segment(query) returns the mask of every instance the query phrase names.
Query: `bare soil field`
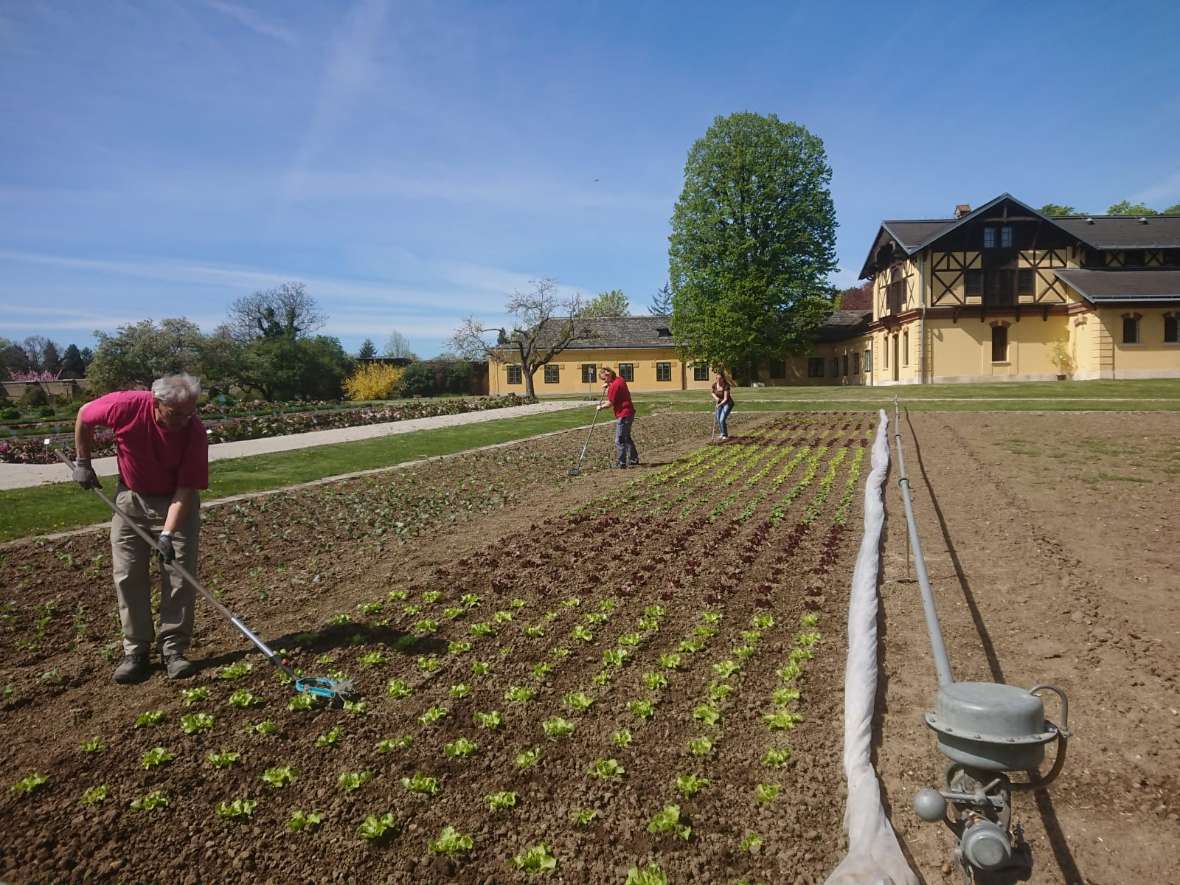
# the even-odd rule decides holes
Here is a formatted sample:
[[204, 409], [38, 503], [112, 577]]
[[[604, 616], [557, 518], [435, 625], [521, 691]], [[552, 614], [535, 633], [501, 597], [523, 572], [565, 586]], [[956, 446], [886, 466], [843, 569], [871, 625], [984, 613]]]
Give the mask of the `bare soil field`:
[[289, 687], [224, 623], [202, 609], [197, 648], [203, 671], [184, 685], [160, 678], [122, 689], [109, 681], [115, 626], [102, 533], [8, 548], [0, 565], [4, 642], [0, 657], [6, 756], [0, 767], [4, 790], [0, 877], [12, 883], [94, 878], [195, 881], [522, 881], [554, 860], [554, 881], [624, 881], [630, 869], [657, 863], [674, 881], [820, 881], [839, 855], [840, 785], [838, 717], [843, 646], [842, 599], [856, 535], [862, 460], [872, 427], [867, 416], [832, 413], [745, 418], [725, 446], [708, 446], [701, 416], [659, 415], [640, 422], [635, 431], [646, 466], [637, 471], [609, 471], [609, 438], [599, 436], [587, 476], [567, 477], [575, 435], [533, 441], [384, 475], [211, 508], [202, 534], [204, 575], [224, 600], [304, 671], [346, 674], [357, 680], [362, 701], [348, 709], [298, 709]]
[[[921, 538], [955, 678], [1027, 686], [1045, 682], [1060, 685], [1069, 694], [1071, 738], [1064, 774], [1046, 791], [1016, 796], [1015, 812], [1034, 854], [1033, 882], [1129, 885], [1180, 881], [1180, 776], [1180, 513], [1180, 416], [1170, 414], [915, 414], [901, 421]], [[907, 572], [907, 531], [894, 471], [890, 478], [882, 587], [884, 684], [878, 766], [902, 841], [927, 882], [960, 881], [945, 865], [954, 841], [944, 827], [919, 821], [909, 803], [918, 787], [942, 785], [942, 760], [920, 714], [932, 705], [937, 685], [912, 564]], [[1051, 700], [1046, 702], [1050, 718], [1058, 718]]]

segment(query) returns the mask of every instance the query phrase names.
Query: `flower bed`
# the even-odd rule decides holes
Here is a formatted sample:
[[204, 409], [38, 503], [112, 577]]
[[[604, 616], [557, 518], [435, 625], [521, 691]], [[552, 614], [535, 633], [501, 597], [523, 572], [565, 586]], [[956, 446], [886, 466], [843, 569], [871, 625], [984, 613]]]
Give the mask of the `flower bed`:
[[[208, 404], [201, 408], [201, 415], [209, 433], [209, 443], [216, 443], [283, 436], [321, 430], [335, 429], [511, 407], [536, 401], [510, 394], [505, 396], [468, 399], [418, 400], [382, 407], [324, 409], [297, 413], [280, 412], [247, 415], [243, 417], [217, 417], [225, 414], [220, 407]], [[0, 463], [35, 464], [53, 463], [57, 458], [43, 448], [42, 438], [39, 434], [35, 439], [18, 438], [0, 442]], [[96, 433], [92, 456], [99, 457], [115, 455], [114, 434], [100, 429]], [[234, 407], [248, 409], [261, 403], [252, 403]]]

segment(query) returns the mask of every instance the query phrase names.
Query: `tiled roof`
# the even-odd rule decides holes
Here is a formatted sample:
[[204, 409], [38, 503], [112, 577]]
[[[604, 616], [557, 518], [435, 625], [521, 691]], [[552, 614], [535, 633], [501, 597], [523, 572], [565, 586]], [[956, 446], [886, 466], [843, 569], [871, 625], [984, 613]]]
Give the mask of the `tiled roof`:
[[1057, 275], [1092, 303], [1146, 302], [1180, 302], [1180, 270], [1095, 270], [1072, 268], [1055, 271]]
[[[575, 322], [576, 336], [568, 346], [572, 348], [619, 348], [666, 347], [675, 345], [670, 332], [671, 318], [667, 316], [648, 316], [584, 318]], [[551, 318], [542, 330], [539, 340], [543, 345], [546, 340], [553, 340], [547, 333], [551, 329], [555, 337], [560, 326], [566, 322], [566, 317]]]
[[1092, 247], [1102, 249], [1180, 248], [1180, 215], [1166, 216], [1148, 216], [1141, 220], [1134, 216], [1055, 217], [1052, 221]]
[[833, 312], [820, 328], [816, 339], [822, 342], [832, 342], [842, 340], [862, 334], [866, 331], [872, 316], [872, 310], [838, 310]]

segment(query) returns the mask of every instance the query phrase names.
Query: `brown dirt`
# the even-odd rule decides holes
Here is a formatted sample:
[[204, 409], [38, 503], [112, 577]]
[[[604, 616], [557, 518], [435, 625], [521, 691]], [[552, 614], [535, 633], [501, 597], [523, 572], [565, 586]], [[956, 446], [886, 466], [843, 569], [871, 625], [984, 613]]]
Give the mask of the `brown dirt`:
[[[1165, 414], [914, 414], [901, 422], [923, 546], [955, 678], [1029, 685], [1054, 682], [1069, 693], [1071, 738], [1064, 774], [1046, 791], [1017, 795], [1015, 810], [1034, 854], [1033, 882], [1129, 885], [1174, 881], [1180, 842], [1177, 764], [1180, 758], [1180, 582], [1177, 577], [1180, 416]], [[940, 786], [943, 766], [919, 714], [932, 704], [936, 684], [914, 571], [906, 568], [906, 528], [894, 472], [889, 485], [887, 534], [883, 556], [884, 706], [878, 759], [895, 826], [927, 882], [960, 881], [944, 867], [954, 840], [942, 826], [922, 823], [911, 810], [910, 799], [920, 786]]]
[[[205, 669], [184, 687], [206, 687], [210, 698], [185, 707], [178, 687], [157, 676], [140, 686], [115, 687], [103, 656], [114, 634], [102, 533], [9, 549], [0, 563], [0, 683], [8, 687], [0, 714], [8, 750], [0, 770], [7, 786], [36, 769], [51, 779], [30, 796], [7, 790], [1, 799], [0, 876], [15, 883], [115, 877], [133, 880], [341, 880], [497, 882], [525, 878], [510, 866], [514, 854], [543, 840], [558, 859], [555, 881], [621, 881], [630, 866], [656, 861], [677, 881], [714, 881], [737, 877], [817, 883], [838, 858], [840, 702], [844, 592], [855, 536], [832, 522], [869, 428], [859, 415], [742, 418], [731, 445], [703, 450], [700, 416], [662, 415], [641, 421], [636, 430], [643, 458], [676, 473], [657, 483], [658, 465], [627, 473], [606, 471], [608, 441], [597, 439], [588, 476], [568, 479], [571, 439], [551, 438], [420, 468], [211, 509], [203, 533], [204, 576], [228, 604], [307, 672], [345, 671], [358, 680], [366, 712], [287, 710], [291, 693], [229, 627], [203, 608], [195, 652]], [[675, 801], [693, 832], [689, 840], [646, 832], [653, 813]], [[446, 861], [426, 847], [448, 823], [475, 840], [469, 855]], [[800, 447], [816, 453], [816, 473], [789, 507], [780, 501], [806, 472], [802, 461], [780, 486], [772, 482]], [[380, 845], [356, 836], [362, 819], [390, 810], [398, 825]], [[732, 686], [714, 726], [699, 721], [695, 712], [718, 684]], [[252, 819], [233, 824], [214, 814], [219, 802], [258, 799]], [[283, 826], [295, 808], [324, 815], [320, 829], [291, 836]], [[433, 798], [416, 797], [400, 781], [416, 772], [437, 776], [442, 790]], [[278, 791], [259, 780], [262, 771], [282, 764], [297, 770], [297, 781]], [[211, 733], [185, 736], [179, 719], [196, 711], [214, 715]], [[674, 777], [693, 772], [711, 781], [694, 799], [677, 795]], [[559, 715], [576, 724], [573, 734], [559, 742], [545, 738], [540, 723]], [[516, 809], [492, 814], [482, 797], [500, 789], [518, 793]], [[158, 788], [170, 798], [168, 808], [135, 812], [128, 803]], [[627, 771], [619, 780], [591, 778], [593, 761], [615, 758]], [[462, 736], [479, 743], [479, 753], [467, 760], [450, 758], [443, 748]], [[175, 753], [173, 763], [146, 771], [140, 757], [155, 745]], [[215, 771], [205, 757], [219, 748], [241, 752], [240, 765]], [[770, 730], [766, 714], [797, 710], [804, 719], [789, 730]], [[249, 688], [263, 703], [243, 711], [226, 703], [236, 688]], [[373, 778], [353, 794], [341, 791], [337, 777], [360, 770]], [[822, 640], [809, 657], [803, 614], [817, 615]], [[82, 792], [103, 783], [110, 791], [104, 804], [81, 807]], [[473, 714], [494, 709], [504, 716], [499, 730], [478, 728]], [[775, 769], [762, 763], [771, 747], [790, 747], [791, 761]], [[219, 677], [225, 666], [246, 660], [255, 668], [234, 682]], [[705, 734], [716, 741], [705, 757], [688, 753], [688, 740]], [[577, 690], [595, 699], [586, 712], [570, 711], [565, 698]], [[396, 676], [414, 690], [404, 700], [388, 696], [385, 684]], [[135, 728], [138, 714], [157, 709], [166, 713], [160, 726]], [[382, 754], [378, 740], [411, 735], [411, 746]], [[758, 783], [782, 785], [776, 801], [756, 801]], [[570, 813], [590, 807], [599, 813], [588, 827], [575, 826]], [[265, 716], [280, 726], [272, 737], [247, 730]], [[606, 651], [632, 649], [622, 667], [604, 665]], [[541, 747], [540, 762], [521, 770], [517, 755]], [[512, 685], [535, 691], [528, 703], [505, 698]], [[629, 747], [614, 746], [611, 735], [624, 726], [634, 735]], [[98, 735], [106, 752], [83, 754], [80, 742]], [[652, 700], [652, 718], [639, 719], [633, 701]], [[800, 658], [802, 675], [782, 674], [793, 651]], [[724, 678], [713, 666], [742, 661], [741, 671]], [[436, 706], [448, 714], [432, 726], [419, 718]], [[316, 744], [335, 725], [342, 734], [330, 748]], [[659, 656], [679, 652], [681, 667], [667, 670]], [[764, 840], [753, 852], [740, 844], [752, 832]], [[487, 676], [472, 673], [476, 659], [491, 666]], [[795, 686], [801, 699], [774, 695]]]

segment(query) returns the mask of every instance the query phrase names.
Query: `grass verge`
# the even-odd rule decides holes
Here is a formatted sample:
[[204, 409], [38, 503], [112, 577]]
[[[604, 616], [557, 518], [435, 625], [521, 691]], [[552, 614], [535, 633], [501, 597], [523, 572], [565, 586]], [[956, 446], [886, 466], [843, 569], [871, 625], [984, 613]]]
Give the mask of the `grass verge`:
[[[479, 423], [392, 435], [374, 439], [314, 447], [286, 452], [210, 462], [210, 488], [201, 496], [207, 501], [238, 494], [273, 489], [364, 470], [387, 467], [432, 456], [444, 455], [586, 425], [593, 414], [587, 408], [536, 415], [499, 419]], [[0, 541], [65, 530], [103, 521], [111, 515], [101, 500], [71, 482], [0, 491]], [[113, 478], [103, 477], [106, 493], [113, 494]], [[640, 414], [650, 411], [650, 407], [639, 407]]]

